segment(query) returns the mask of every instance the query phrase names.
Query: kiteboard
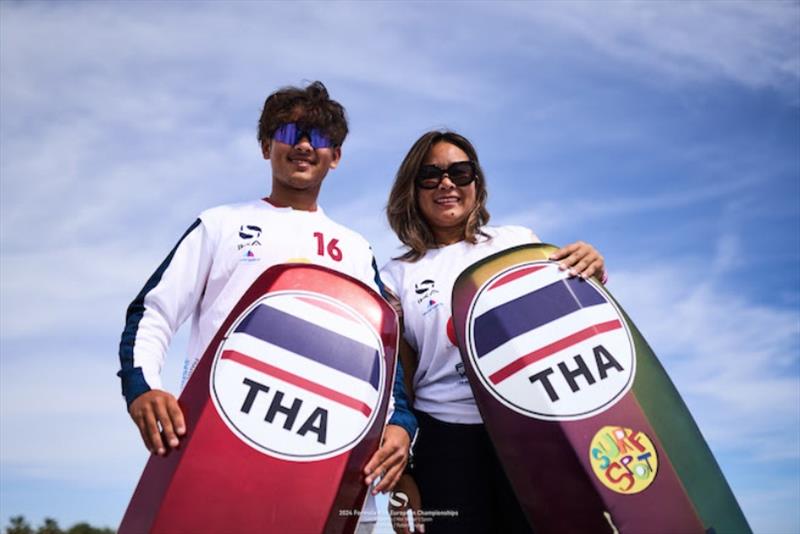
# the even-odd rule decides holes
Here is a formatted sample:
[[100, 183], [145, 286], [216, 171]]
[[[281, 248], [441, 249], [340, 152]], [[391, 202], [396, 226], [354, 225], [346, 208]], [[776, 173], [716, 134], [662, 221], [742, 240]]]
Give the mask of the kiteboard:
[[231, 311], [200, 360], [179, 399], [188, 426], [179, 448], [149, 459], [120, 526], [120, 534], [230, 532], [352, 533], [355, 529], [368, 491], [361, 472], [381, 441], [395, 370], [398, 324], [394, 309], [379, 295], [358, 280], [326, 268], [307, 264], [288, 264], [271, 267], [256, 280]]
[[557, 249], [549, 244], [519, 246], [488, 257], [465, 270], [455, 282], [452, 299], [454, 329], [465, 368], [481, 414], [506, 473], [535, 533], [618, 533], [747, 533], [752, 532], [714, 457], [682, 399], [644, 338], [609, 292], [598, 281], [571, 277], [547, 257]]

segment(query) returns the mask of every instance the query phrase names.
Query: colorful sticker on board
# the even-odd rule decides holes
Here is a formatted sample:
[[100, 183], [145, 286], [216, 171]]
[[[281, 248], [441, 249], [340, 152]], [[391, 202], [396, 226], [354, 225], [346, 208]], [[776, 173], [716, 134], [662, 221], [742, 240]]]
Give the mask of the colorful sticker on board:
[[553, 262], [543, 261], [518, 265], [499, 273], [483, 284], [474, 297], [468, 315], [466, 332], [469, 356], [480, 380], [490, 393], [509, 408], [533, 418], [548, 420], [574, 420], [586, 418], [607, 410], [631, 388], [635, 371], [635, 354], [633, 340], [621, 312], [596, 282], [570, 277]]
[[270, 293], [255, 303], [237, 319], [215, 355], [210, 380], [210, 393], [216, 409], [230, 430], [248, 445], [268, 455], [290, 461], [313, 461], [329, 458], [350, 450], [362, 439], [376, 417], [384, 386], [384, 370], [383, 345], [377, 333], [360, 315], [340, 302], [319, 294], [299, 291]]
[[590, 451], [590, 461], [594, 472], [598, 479], [608, 488], [618, 493], [625, 494], [634, 494], [646, 490], [654, 480], [658, 471], [658, 457], [655, 447], [650, 439], [643, 433], [624, 427], [606, 426], [597, 432], [591, 442]]

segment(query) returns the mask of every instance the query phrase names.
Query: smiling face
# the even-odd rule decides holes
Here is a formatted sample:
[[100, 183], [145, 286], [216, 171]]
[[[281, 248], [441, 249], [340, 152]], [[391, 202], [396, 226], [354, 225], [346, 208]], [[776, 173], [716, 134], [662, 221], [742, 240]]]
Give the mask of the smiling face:
[[[416, 189], [419, 208], [433, 233], [438, 244], [447, 245], [461, 241], [464, 237], [464, 231], [469, 215], [476, 205], [476, 186], [474, 181], [467, 186], [457, 187], [446, 175], [435, 189]], [[423, 165], [433, 165], [445, 170], [454, 163], [467, 161], [471, 158], [457, 146], [446, 141], [442, 141], [432, 146], [423, 161]]]
[[262, 144], [262, 152], [265, 159], [270, 160], [272, 171], [272, 191], [269, 199], [276, 204], [289, 206], [299, 209], [315, 209], [322, 182], [330, 169], [336, 168], [341, 157], [341, 147], [323, 148], [314, 148], [307, 136], [303, 136], [293, 145], [283, 143], [272, 139]]

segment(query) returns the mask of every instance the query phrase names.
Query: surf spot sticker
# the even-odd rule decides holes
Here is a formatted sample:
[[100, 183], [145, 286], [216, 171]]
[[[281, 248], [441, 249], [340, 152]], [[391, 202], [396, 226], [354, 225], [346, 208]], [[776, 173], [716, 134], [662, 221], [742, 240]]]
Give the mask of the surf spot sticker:
[[597, 432], [591, 442], [590, 451], [590, 460], [593, 472], [605, 486], [615, 492], [623, 494], [634, 494], [646, 490], [652, 483], [657, 475], [658, 467], [658, 457], [655, 447], [650, 439], [643, 433], [624, 427], [606, 426]]
[[305, 462], [326, 459], [346, 452], [359, 443], [375, 420], [384, 388], [384, 368], [383, 345], [376, 331], [355, 311], [338, 301], [319, 294], [300, 291], [273, 292], [257, 301], [236, 320], [215, 354], [210, 380], [210, 392], [215, 408], [229, 429], [246, 444], [265, 454], [285, 460]]
[[633, 340], [622, 314], [598, 283], [569, 276], [552, 261], [524, 263], [503, 271], [486, 281], [477, 292], [468, 312], [466, 337], [469, 357], [483, 386], [497, 399], [511, 409], [530, 417], [546, 420], [572, 420], [583, 419], [605, 411], [620, 399], [631, 387], [635, 373], [635, 353]]

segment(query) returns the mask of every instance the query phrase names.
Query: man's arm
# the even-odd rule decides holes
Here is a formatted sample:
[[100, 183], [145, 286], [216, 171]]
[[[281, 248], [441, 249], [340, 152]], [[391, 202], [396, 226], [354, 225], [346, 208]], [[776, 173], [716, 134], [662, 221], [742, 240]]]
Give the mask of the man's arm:
[[[179, 443], [178, 436], [185, 434], [186, 428], [182, 413], [174, 396], [162, 390], [160, 373], [172, 335], [194, 310], [202, 295], [211, 261], [205, 229], [199, 218], [186, 232], [128, 307], [125, 328], [121, 337], [119, 352], [121, 370], [116, 374], [121, 378], [122, 392], [128, 405], [128, 411], [138, 428], [146, 448], [156, 454], [166, 454], [166, 446], [176, 447]], [[162, 430], [166, 442], [162, 438]]]

